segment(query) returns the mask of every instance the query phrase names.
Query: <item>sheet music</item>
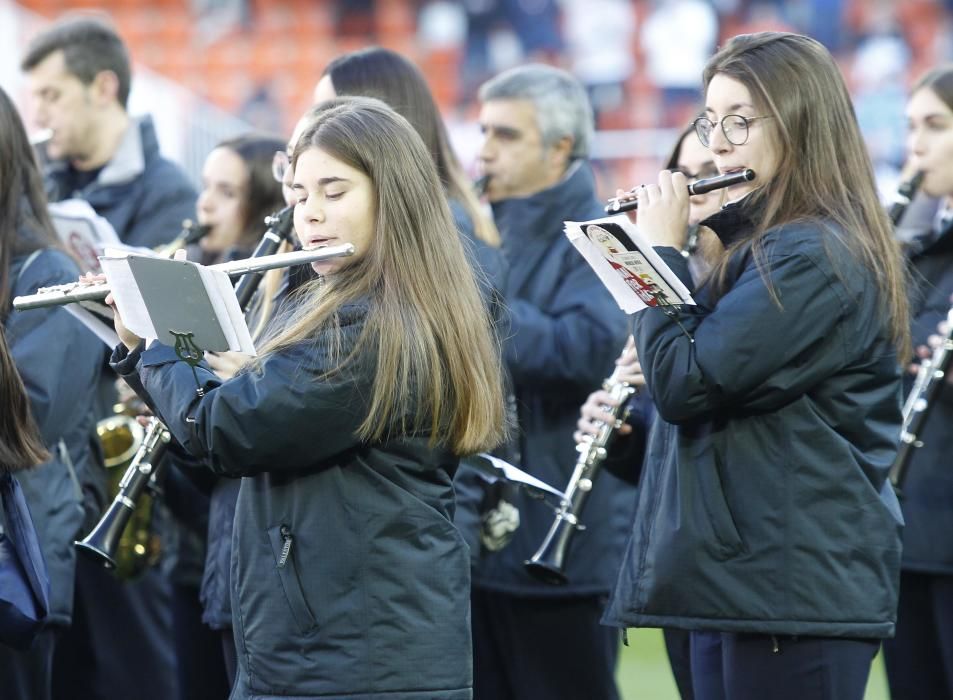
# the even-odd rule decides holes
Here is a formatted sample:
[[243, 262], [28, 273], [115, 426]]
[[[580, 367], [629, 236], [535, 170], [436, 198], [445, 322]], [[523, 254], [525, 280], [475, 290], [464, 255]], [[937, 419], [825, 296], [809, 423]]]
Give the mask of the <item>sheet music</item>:
[[656, 252], [648, 241], [624, 214], [583, 222], [564, 222], [566, 235], [600, 278], [622, 310], [629, 314], [653, 305], [695, 304], [689, 291]]
[[229, 343], [230, 348], [253, 356], [257, 355], [256, 350], [229, 277], [225, 272], [204, 267], [200, 267], [200, 273], [205, 286]]
[[492, 455], [488, 453], [478, 453], [477, 457], [484, 459], [489, 465], [502, 474], [503, 478], [509, 481], [520, 484], [531, 489], [555, 496], [561, 500], [565, 498], [564, 493], [504, 460]]
[[149, 341], [156, 339], [168, 345], [175, 345], [177, 339], [187, 333], [200, 350], [217, 352], [232, 350], [255, 356], [256, 351], [228, 275], [220, 270], [208, 268], [192, 262], [124, 253], [120, 251], [117, 255], [101, 257], [101, 262], [120, 313], [127, 327], [133, 332]]
[[106, 246], [120, 246], [121, 242], [111, 224], [104, 218], [98, 215], [86, 200], [76, 199], [69, 199], [58, 202], [50, 203], [48, 209], [54, 227], [61, 241], [79, 261], [84, 271], [101, 272], [98, 256], [105, 254]]
[[103, 271], [106, 275], [117, 307], [125, 325], [133, 332], [148, 342], [157, 338], [157, 333], [147, 310], [146, 305], [129, 265], [127, 256], [119, 254], [99, 257]]

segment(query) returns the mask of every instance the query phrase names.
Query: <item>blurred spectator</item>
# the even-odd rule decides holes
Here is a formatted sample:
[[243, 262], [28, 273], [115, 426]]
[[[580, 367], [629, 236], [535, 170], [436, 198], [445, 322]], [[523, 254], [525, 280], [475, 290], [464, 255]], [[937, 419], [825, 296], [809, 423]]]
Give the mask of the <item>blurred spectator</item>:
[[[480, 84], [492, 75], [520, 62], [535, 61], [555, 63], [564, 47], [559, 27], [559, 14], [556, 0], [464, 0], [463, 4], [467, 14], [467, 34], [466, 47], [462, 70], [463, 93], [469, 98]], [[514, 35], [518, 42], [518, 47], [512, 47], [507, 38], [507, 34]]]
[[881, 191], [892, 190], [905, 156], [906, 119], [905, 114], [906, 93], [904, 85], [911, 58], [910, 51], [890, 13], [878, 13], [875, 17], [868, 35], [861, 40], [856, 49], [850, 74], [857, 118], [868, 147]]
[[636, 26], [634, 6], [629, 0], [566, 0], [563, 7], [564, 19], [563, 25], [572, 71], [587, 89], [598, 126], [601, 113], [623, 107], [625, 100], [624, 86], [635, 67], [633, 42]]
[[239, 117], [246, 121], [256, 129], [266, 133], [282, 133], [284, 117], [282, 108], [273, 95], [267, 83], [261, 82], [256, 85], [249, 96], [243, 103], [239, 109]]
[[647, 72], [653, 83], [660, 88], [662, 95], [662, 112], [659, 122], [666, 125], [686, 123], [689, 118], [687, 111], [701, 100], [700, 87], [702, 70], [714, 50], [718, 32], [718, 19], [710, 2], [706, 0], [656, 0], [654, 8], [648, 17], [640, 35], [647, 62]]

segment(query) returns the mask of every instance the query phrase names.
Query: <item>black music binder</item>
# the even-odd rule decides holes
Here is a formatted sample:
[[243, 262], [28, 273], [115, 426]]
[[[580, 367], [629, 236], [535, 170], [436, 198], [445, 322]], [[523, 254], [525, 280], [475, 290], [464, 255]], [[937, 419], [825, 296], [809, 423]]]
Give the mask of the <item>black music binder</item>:
[[257, 354], [229, 277], [225, 272], [187, 261], [130, 254], [122, 257], [104, 256], [101, 261], [118, 309], [127, 327], [142, 338], [154, 339], [171, 346], [181, 345], [185, 337], [199, 351], [238, 351], [252, 355]]

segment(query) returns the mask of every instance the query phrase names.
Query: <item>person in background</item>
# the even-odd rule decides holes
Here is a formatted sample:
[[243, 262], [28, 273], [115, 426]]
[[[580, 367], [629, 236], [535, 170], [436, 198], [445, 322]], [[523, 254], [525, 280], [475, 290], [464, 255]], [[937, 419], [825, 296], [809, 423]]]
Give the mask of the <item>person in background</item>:
[[[198, 543], [187, 533], [180, 549], [184, 580], [176, 586], [176, 637], [183, 697], [207, 698], [226, 697], [234, 682], [237, 664], [231, 613], [231, 540], [240, 479], [217, 478], [207, 470], [195, 469], [194, 459], [172, 472], [166, 489], [173, 512], [201, 538]], [[197, 221], [210, 230], [199, 242], [202, 263], [207, 265], [250, 256], [266, 229], [264, 219], [285, 206], [281, 185], [272, 175], [272, 163], [275, 152], [284, 149], [285, 143], [278, 138], [256, 134], [248, 134], [220, 142], [206, 157], [197, 208]], [[238, 353], [207, 353], [207, 364], [224, 379], [233, 376], [248, 358]], [[207, 629], [194, 623], [199, 619], [217, 633], [213, 645], [198, 642], [205, 639]], [[247, 315], [253, 328], [256, 311]], [[204, 563], [193, 561], [204, 552]]]
[[424, 141], [433, 157], [440, 179], [444, 184], [457, 229], [466, 239], [475, 263], [494, 289], [502, 282], [503, 268], [499, 236], [491, 220], [481, 207], [473, 184], [465, 173], [451, 146], [447, 130], [425, 78], [419, 69], [405, 57], [388, 49], [372, 47], [339, 56], [327, 66], [315, 89], [314, 102], [318, 103], [336, 96], [366, 96], [382, 100], [407, 119]]
[[21, 63], [33, 101], [36, 125], [50, 134], [38, 147], [50, 202], [74, 197], [85, 200], [112, 225], [121, 241], [130, 245], [154, 248], [171, 241], [179, 232], [184, 220], [194, 217], [196, 192], [182, 169], [161, 156], [152, 117], [132, 117], [127, 110], [132, 75], [128, 51], [121, 37], [108, 24], [88, 16], [59, 21], [31, 39]]
[[[36, 125], [50, 134], [38, 147], [49, 201], [81, 198], [110, 223], [123, 244], [155, 248], [174, 240], [186, 219], [195, 219], [195, 190], [182, 169], [161, 155], [152, 118], [131, 116], [126, 110], [133, 76], [127, 47], [113, 27], [102, 21], [85, 15], [58, 20], [31, 39], [20, 64], [33, 101]], [[81, 558], [77, 566], [76, 620], [57, 651], [55, 695], [60, 699], [134, 697], [144, 700], [166, 700], [177, 696], [171, 605], [172, 591], [165, 560], [133, 580], [119, 580], [97, 562]], [[106, 508], [106, 469], [99, 467], [84, 482], [87, 530]], [[114, 375], [107, 370], [102, 375], [95, 412], [98, 418], [112, 417], [117, 399]], [[165, 514], [160, 519], [159, 532], [167, 527]]]
[[[953, 446], [953, 432], [949, 429], [953, 418], [953, 391], [945, 382], [920, 434], [923, 445], [915, 450], [907, 467], [901, 493], [905, 527], [898, 616], [895, 638], [884, 641], [884, 658], [892, 698], [931, 699], [953, 698], [953, 630], [949, 627], [953, 614], [953, 543], [938, 534], [953, 528], [953, 479], [948, 458]], [[916, 346], [922, 345], [949, 311], [953, 292], [953, 160], [953, 65], [935, 67], [915, 83], [907, 104], [909, 170], [925, 173], [919, 191], [925, 196], [941, 199], [939, 209], [933, 219], [906, 238], [904, 246], [910, 270], [911, 335]], [[912, 391], [914, 375], [908, 373], [904, 385], [905, 395]]]
[[[603, 215], [588, 161], [593, 117], [584, 88], [568, 73], [545, 65], [530, 65], [504, 72], [480, 87], [480, 124], [485, 138], [478, 158], [508, 267], [502, 288], [507, 311], [503, 336], [503, 355], [513, 383], [510, 401], [518, 416], [515, 465], [558, 489], [566, 488], [576, 460], [572, 436], [579, 404], [606, 375], [625, 338], [623, 315], [595, 274], [563, 234], [563, 220], [583, 221]], [[579, 533], [567, 561], [568, 585], [556, 586], [533, 579], [523, 564], [538, 550], [553, 521], [553, 512], [521, 491], [495, 502], [482, 519], [492, 527], [485, 528], [474, 569], [472, 604], [474, 643], [474, 697], [478, 700], [589, 698], [597, 700], [618, 698], [614, 676], [620, 638], [618, 632], [598, 624], [614, 578], [635, 500], [635, 491], [608, 475], [594, 487], [587, 510], [587, 529]]]

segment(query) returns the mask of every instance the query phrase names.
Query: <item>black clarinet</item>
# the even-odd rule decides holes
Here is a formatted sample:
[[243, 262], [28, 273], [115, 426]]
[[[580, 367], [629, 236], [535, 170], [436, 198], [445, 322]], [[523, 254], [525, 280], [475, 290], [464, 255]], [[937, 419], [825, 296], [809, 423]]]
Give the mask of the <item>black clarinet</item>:
[[947, 313], [947, 322], [950, 326], [950, 330], [944, 340], [935, 350], [931, 358], [922, 361], [913, 387], [908, 395], [903, 408], [903, 419], [899, 450], [889, 472], [890, 481], [897, 490], [901, 491], [912, 458], [917, 448], [922, 446], [921, 434], [931, 410], [937, 401], [946, 381], [946, 377], [953, 359], [953, 307]]
[[[290, 205], [279, 211], [265, 218], [266, 230], [250, 258], [256, 258], [275, 254], [282, 243], [289, 241], [293, 225], [294, 205]], [[244, 310], [250, 302], [264, 275], [264, 271], [245, 273], [235, 285], [236, 296], [240, 307]]]
[[616, 381], [611, 377], [605, 380], [603, 387], [617, 403], [613, 406], [603, 405], [602, 408], [612, 416], [613, 420], [607, 423], [599, 423], [598, 435], [576, 445], [579, 456], [552, 525], [536, 553], [523, 563], [529, 574], [542, 581], [554, 585], [563, 585], [567, 583], [565, 572], [566, 556], [575, 531], [585, 529], [581, 516], [595, 480], [607, 455], [608, 446], [628, 416], [630, 408], [630, 399], [636, 392], [636, 388], [624, 382]]
[[916, 194], [921, 184], [924, 177], [924, 171], [918, 171], [908, 180], [904, 182], [898, 187], [896, 195], [888, 210], [888, 215], [895, 229], [902, 220], [907, 208]]
[[[717, 190], [752, 181], [757, 177], [753, 169], [745, 169], [737, 172], [728, 173], [705, 179], [698, 180], [689, 184], [687, 190], [690, 195], [698, 195]], [[640, 188], [635, 188], [618, 197], [610, 198], [604, 209], [606, 213], [612, 214], [636, 210], [638, 206], [638, 192]]]
[[[157, 483], [166, 469], [167, 462], [162, 460], [172, 436], [166, 427], [157, 417], [152, 416], [149, 421], [145, 436], [123, 477], [113, 501], [93, 530], [82, 540], [74, 543], [78, 550], [99, 559], [106, 568], [116, 569], [116, 553], [123, 533], [136, 510], [139, 499], [151, 483]], [[293, 221], [293, 205], [265, 218], [267, 228], [251, 258], [274, 254], [282, 242], [290, 239]], [[263, 271], [250, 271], [241, 276], [235, 286], [240, 307], [245, 310], [263, 277]]]

